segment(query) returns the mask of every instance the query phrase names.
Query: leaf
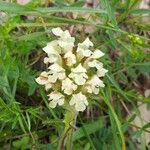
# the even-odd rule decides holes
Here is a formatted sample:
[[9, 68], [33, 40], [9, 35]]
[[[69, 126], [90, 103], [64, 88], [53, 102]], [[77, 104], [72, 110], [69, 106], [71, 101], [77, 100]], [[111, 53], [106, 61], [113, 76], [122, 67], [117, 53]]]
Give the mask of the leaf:
[[3, 11], [11, 12], [16, 13], [24, 14], [27, 13], [25, 14], [29, 13], [33, 15], [34, 14], [45, 13], [49, 13], [64, 12], [72, 12], [93, 13], [106, 14], [106, 11], [105, 10], [97, 9], [88, 8], [74, 7], [57, 7], [41, 8], [41, 7], [34, 9], [30, 9], [24, 6], [19, 5], [14, 3], [0, 2], [0, 10]]
[[[102, 93], [104, 97], [103, 99], [104, 101], [107, 105], [110, 111], [110, 113], [112, 116], [111, 118], [111, 115], [110, 117], [111, 120], [112, 118], [113, 117], [114, 121], [115, 121], [116, 125], [117, 128], [122, 142], [122, 150], [126, 150], [125, 140], [124, 137], [121, 124], [120, 120], [119, 120], [117, 115], [112, 106], [109, 100], [109, 96], [107, 95], [106, 96], [104, 92], [102, 92]], [[108, 94], [110, 92], [106, 93]]]
[[2, 76], [0, 76], [0, 87], [7, 87], [8, 86], [8, 82], [7, 82], [6, 78], [5, 78]]
[[13, 3], [4, 2], [0, 2], [0, 10], [3, 11], [11, 12], [18, 13], [24, 13], [29, 10], [29, 9], [23, 6]]
[[64, 12], [72, 12], [87, 13], [93, 13], [106, 14], [106, 11], [105, 10], [97, 9], [88, 8], [74, 7], [61, 7], [63, 8], [55, 7], [51, 7], [49, 8], [43, 8], [45, 9], [41, 8], [36, 8], [35, 10], [41, 13], [49, 13]]
[[29, 142], [30, 140], [30, 138], [26, 136], [21, 139], [13, 142], [13, 145], [15, 148], [24, 150], [29, 148], [30, 150], [31, 146], [31, 143]]
[[38, 40], [38, 37], [40, 37], [44, 35], [45, 34], [47, 33], [44, 32], [36, 32], [28, 34], [18, 37], [15, 38], [19, 40], [19, 41], [22, 40], [28, 41], [33, 40]]
[[73, 140], [75, 140], [73, 141], [78, 140], [83, 137], [86, 136], [84, 132], [85, 129], [87, 131], [85, 132], [89, 135], [96, 132], [96, 131], [101, 130], [99, 129], [103, 127], [103, 121], [105, 121], [101, 118], [98, 120], [88, 124], [84, 124], [84, 127], [82, 127], [76, 130], [73, 135]]
[[111, 76], [107, 74], [108, 75], [106, 75], [108, 79], [109, 79], [112, 84], [118, 91], [126, 100], [131, 101], [129, 99], [124, 93], [117, 83], [112, 76]]
[[142, 14], [140, 15], [145, 14], [150, 14], [150, 9], [133, 9], [135, 10], [131, 10], [130, 13], [135, 14]]

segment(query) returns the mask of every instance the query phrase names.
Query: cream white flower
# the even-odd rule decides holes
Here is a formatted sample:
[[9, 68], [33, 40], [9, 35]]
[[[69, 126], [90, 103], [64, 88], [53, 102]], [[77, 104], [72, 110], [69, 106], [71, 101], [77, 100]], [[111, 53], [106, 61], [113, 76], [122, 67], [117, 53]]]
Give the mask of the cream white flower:
[[52, 83], [51, 82], [47, 82], [49, 83], [45, 84], [45, 90], [47, 91], [52, 88]]
[[59, 27], [55, 28], [53, 28], [52, 31], [53, 34], [57, 36], [61, 36], [62, 35], [64, 31]]
[[43, 71], [37, 79], [36, 77], [36, 82], [40, 84], [45, 86], [46, 92], [50, 89], [53, 91], [48, 95], [50, 101], [49, 106], [54, 109], [58, 105], [63, 105], [68, 103], [67, 99], [70, 98], [69, 104], [75, 107], [76, 111], [84, 111], [88, 105], [87, 96], [91, 94], [98, 94], [100, 88], [105, 86], [103, 82], [100, 78], [106, 74], [107, 70], [103, 68], [103, 63], [98, 60], [100, 58], [105, 54], [98, 49], [94, 50], [93, 48], [93, 44], [88, 37], [81, 43], [74, 46], [75, 38], [71, 36], [68, 30], [63, 31], [60, 27], [52, 29], [52, 33], [57, 36], [57, 40], [48, 43], [46, 47], [42, 48], [47, 53], [47, 57], [44, 58], [44, 62], [48, 67], [48, 71]]
[[43, 71], [37, 79], [36, 77], [36, 81], [38, 84], [45, 85], [45, 88], [47, 92], [52, 86], [51, 82], [49, 81], [48, 74], [45, 70], [44, 73]]
[[50, 102], [49, 105], [51, 108], [55, 108], [57, 105], [58, 104], [60, 106], [64, 104], [64, 95], [63, 95], [60, 93], [55, 91], [53, 92], [48, 95], [49, 97]]
[[55, 35], [60, 37], [58, 41], [59, 46], [63, 48], [64, 50], [63, 49], [64, 53], [65, 53], [69, 51], [73, 51], [72, 50], [74, 46], [75, 39], [73, 36], [72, 38], [68, 30], [62, 31], [64, 30], [60, 30], [62, 29], [58, 27], [59, 28], [56, 28], [52, 29], [53, 34], [55, 34]]
[[37, 79], [36, 77], [36, 81], [38, 84], [45, 85], [48, 81], [48, 74], [45, 70], [44, 73], [43, 71]]
[[73, 92], [74, 91], [77, 89], [77, 85], [74, 84], [73, 81], [68, 78], [67, 78], [63, 80], [62, 83], [62, 90], [64, 90], [64, 93], [68, 95], [71, 95]]
[[78, 46], [77, 50], [77, 54], [82, 60], [83, 57], [87, 57], [91, 56], [92, 52], [93, 51], [89, 50], [89, 47], [93, 46], [93, 43], [88, 39], [90, 38], [86, 38], [86, 39], [83, 43], [79, 43]]
[[105, 74], [109, 71], [103, 68], [101, 68], [97, 70], [97, 75], [98, 77], [102, 77], [106, 75]]
[[103, 68], [103, 64], [97, 60], [93, 60], [93, 61], [88, 62], [88, 66], [91, 67], [95, 67], [97, 70], [97, 76], [100, 77], [106, 76], [104, 75], [109, 71]]
[[88, 64], [89, 67], [95, 67], [97, 69], [101, 69], [103, 66], [103, 64], [97, 60], [92, 60], [94, 61], [89, 61]]
[[45, 65], [46, 64], [50, 63], [55, 62], [57, 61], [57, 57], [53, 57], [52, 59], [48, 57], [45, 57], [44, 60]]
[[79, 45], [83, 45], [82, 46], [87, 48], [92, 47], [93, 47], [93, 44], [88, 37], [84, 40], [84, 42], [83, 43], [79, 43]]
[[55, 83], [57, 80], [58, 79], [62, 80], [66, 77], [65, 73], [65, 69], [64, 69], [59, 65], [55, 63], [51, 65], [48, 69], [50, 69], [49, 73], [48, 71], [49, 75], [49, 77], [48, 75], [49, 80], [51, 83]]
[[83, 67], [82, 66], [80, 63], [76, 68], [72, 68], [71, 70], [71, 74], [70, 72], [69, 77], [73, 79], [77, 85], [83, 85], [86, 81], [86, 80], [88, 77], [86, 73], [88, 71]]
[[87, 108], [85, 107], [88, 106], [88, 102], [86, 96], [84, 95], [80, 92], [81, 93], [75, 94], [74, 93], [69, 103], [71, 106], [74, 105], [75, 105], [76, 112], [77, 111], [83, 111]]
[[69, 67], [70, 66], [74, 65], [76, 62], [76, 56], [70, 51], [68, 52], [64, 55], [64, 58], [67, 60], [66, 63]]
[[99, 79], [97, 75], [94, 75], [91, 80], [90, 80], [87, 82], [85, 87], [88, 93], [92, 93], [97, 94], [99, 93], [99, 89], [100, 87], [104, 87], [105, 86], [102, 80]]
[[92, 54], [90, 58], [98, 59], [99, 58], [105, 55], [104, 54], [102, 51], [101, 51], [97, 49], [92, 53]]
[[45, 63], [49, 63], [47, 62], [51, 63], [55, 62], [59, 59], [57, 58], [60, 58], [60, 55], [59, 54], [61, 53], [61, 49], [58, 45], [58, 43], [55, 39], [55, 41], [53, 41], [47, 44], [47, 46], [43, 48], [43, 52], [44, 50], [47, 54], [49, 58], [48, 60], [47, 57], [44, 61]]

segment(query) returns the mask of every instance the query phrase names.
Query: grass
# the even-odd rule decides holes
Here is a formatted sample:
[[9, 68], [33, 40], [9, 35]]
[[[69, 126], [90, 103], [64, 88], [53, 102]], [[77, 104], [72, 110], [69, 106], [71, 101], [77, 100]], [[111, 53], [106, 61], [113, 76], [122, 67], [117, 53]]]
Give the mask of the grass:
[[[141, 127], [134, 124], [135, 117], [139, 116], [139, 103], [149, 105], [150, 99], [144, 96], [145, 90], [149, 88], [147, 84], [150, 71], [150, 64], [149, 60], [150, 56], [149, 50], [149, 38], [148, 34], [149, 28], [149, 23], [144, 20], [145, 15], [150, 15], [149, 9], [139, 9], [140, 0], [127, 0], [124, 3], [118, 0], [101, 0], [100, 8], [83, 8], [84, 0], [74, 2], [67, 6], [64, 1], [56, 0], [54, 4], [47, 1], [45, 3], [39, 0], [35, 1], [34, 0], [25, 6], [18, 5], [15, 1], [10, 2], [0, 1], [0, 12], [4, 12], [6, 16], [0, 15], [0, 149], [44, 149], [55, 150], [61, 137], [64, 128], [63, 117], [64, 110], [60, 108], [52, 109], [48, 106], [48, 101], [44, 88], [36, 84], [35, 79], [44, 68], [43, 61], [44, 54], [41, 48], [54, 38], [51, 33], [51, 29], [58, 26], [66, 29], [73, 28], [73, 35], [79, 41], [83, 41], [86, 36], [89, 36], [94, 43], [96, 47], [106, 53], [103, 59], [104, 65], [109, 71], [104, 80], [106, 87], [100, 91], [99, 96], [91, 97], [90, 106], [84, 113], [80, 113], [77, 119], [77, 127], [73, 135], [73, 149], [96, 150], [143, 150], [150, 149], [150, 147], [145, 141], [145, 133], [150, 133], [150, 123], [145, 124]], [[85, 17], [84, 13], [88, 14], [88, 17]], [[76, 19], [72, 16], [77, 14]], [[143, 122], [143, 117], [140, 121]]]

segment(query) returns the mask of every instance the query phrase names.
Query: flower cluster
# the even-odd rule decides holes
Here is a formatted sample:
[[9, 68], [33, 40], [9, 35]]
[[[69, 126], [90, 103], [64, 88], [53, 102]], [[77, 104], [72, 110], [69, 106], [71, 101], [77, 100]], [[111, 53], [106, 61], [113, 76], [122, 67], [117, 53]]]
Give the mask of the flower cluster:
[[105, 86], [103, 82], [100, 78], [104, 76], [107, 70], [103, 68], [103, 65], [98, 59], [102, 57], [105, 54], [98, 49], [94, 50], [93, 47], [93, 43], [87, 38], [81, 43], [75, 46], [75, 38], [71, 36], [68, 30], [63, 31], [61, 28], [55, 28], [51, 30], [53, 34], [58, 37], [58, 39], [50, 42], [42, 49], [47, 53], [47, 57], [44, 58], [44, 62], [48, 67], [47, 71], [42, 72], [38, 78], [36, 78], [36, 82], [42, 85], [45, 85], [45, 89], [51, 93], [48, 96], [50, 101], [49, 106], [54, 109], [58, 105], [65, 105], [65, 103], [69, 103], [70, 105], [75, 107], [76, 111], [84, 111], [88, 103], [87, 98], [89, 94], [99, 94], [99, 88]]

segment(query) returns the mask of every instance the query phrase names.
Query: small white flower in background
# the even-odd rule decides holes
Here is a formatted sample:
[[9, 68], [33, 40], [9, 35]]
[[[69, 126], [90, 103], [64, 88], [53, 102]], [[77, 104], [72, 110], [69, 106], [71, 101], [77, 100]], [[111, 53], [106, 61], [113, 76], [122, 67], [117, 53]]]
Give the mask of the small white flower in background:
[[74, 93], [69, 103], [71, 106], [74, 105], [75, 105], [75, 109], [78, 111], [83, 111], [87, 108], [85, 107], [89, 105], [88, 104], [87, 97], [80, 92], [81, 93], [75, 94]]
[[64, 95], [60, 94], [62, 93], [56, 92], [55, 91], [53, 92], [48, 95], [49, 97], [50, 102], [49, 105], [51, 108], [55, 108], [57, 105], [58, 104], [60, 106], [64, 104]]
[[43, 71], [37, 79], [36, 77], [36, 82], [40, 84], [45, 86], [46, 91], [51, 91], [48, 96], [50, 101], [49, 106], [54, 109], [57, 105], [62, 106], [68, 103], [78, 111], [84, 111], [88, 105], [88, 94], [99, 94], [99, 89], [105, 87], [103, 81], [99, 78], [105, 76], [107, 70], [103, 68], [103, 63], [98, 60], [100, 58], [105, 54], [98, 49], [94, 50], [93, 46], [94, 46], [92, 42], [87, 37], [81, 44], [80, 42], [76, 48], [75, 42], [75, 38], [71, 36], [68, 30], [63, 31], [61, 28], [54, 28], [51, 32], [59, 38], [48, 43], [46, 47], [43, 48], [43, 51], [47, 53], [47, 57], [44, 58], [44, 63], [48, 65], [48, 71]]

